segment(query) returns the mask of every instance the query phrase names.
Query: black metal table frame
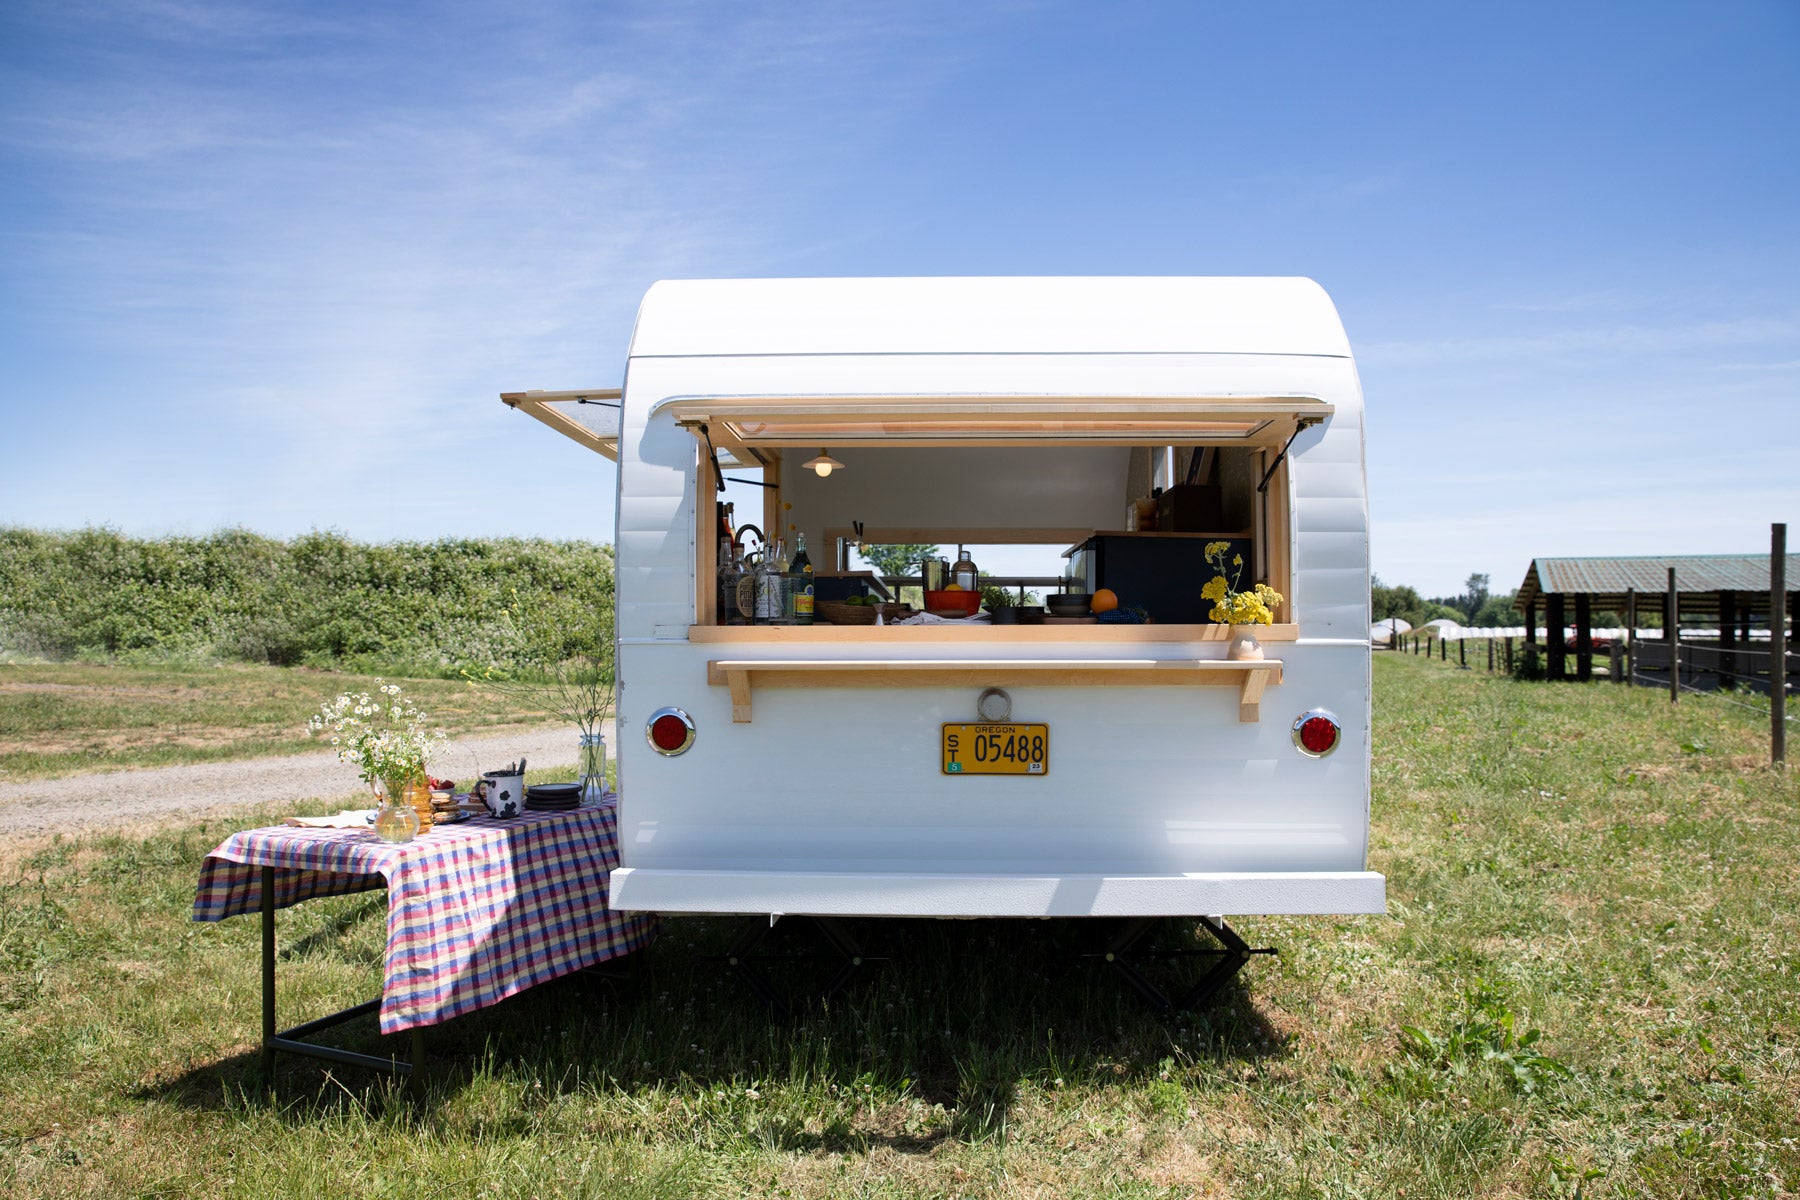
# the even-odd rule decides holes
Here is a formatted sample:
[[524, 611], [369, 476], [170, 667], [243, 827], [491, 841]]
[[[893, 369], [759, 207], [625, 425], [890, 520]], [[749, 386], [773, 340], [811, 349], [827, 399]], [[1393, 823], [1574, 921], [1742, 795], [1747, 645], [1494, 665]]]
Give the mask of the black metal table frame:
[[273, 1086], [275, 1055], [280, 1052], [373, 1069], [405, 1077], [411, 1083], [422, 1078], [425, 1070], [425, 1028], [417, 1025], [410, 1030], [411, 1060], [366, 1054], [303, 1040], [312, 1034], [378, 1010], [382, 1000], [378, 997], [284, 1030], [277, 1030], [276, 1002], [275, 867], [261, 865], [262, 1019], [261, 1065], [265, 1082]]

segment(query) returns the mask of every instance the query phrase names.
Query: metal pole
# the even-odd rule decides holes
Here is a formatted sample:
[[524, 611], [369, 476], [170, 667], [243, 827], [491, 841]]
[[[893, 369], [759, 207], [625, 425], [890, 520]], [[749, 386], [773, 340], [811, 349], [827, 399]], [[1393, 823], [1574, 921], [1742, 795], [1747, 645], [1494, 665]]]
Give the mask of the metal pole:
[[274, 1066], [276, 1029], [275, 952], [275, 872], [272, 866], [262, 866], [260, 903], [262, 954], [262, 1021], [263, 1031], [261, 1058], [264, 1086], [273, 1089], [275, 1079]]
[[1670, 703], [1678, 703], [1680, 682], [1680, 648], [1678, 636], [1679, 624], [1678, 591], [1675, 567], [1669, 567], [1667, 575], [1667, 588], [1665, 610], [1668, 619], [1664, 635], [1670, 650]]
[[1787, 635], [1786, 523], [1774, 523], [1771, 528], [1771, 662], [1770, 685], [1771, 717], [1771, 754], [1773, 764], [1785, 763], [1786, 669]]
[[1635, 588], [1627, 590], [1627, 616], [1625, 682], [1627, 686], [1636, 686], [1634, 677], [1636, 666], [1635, 644], [1637, 633], [1637, 597]]

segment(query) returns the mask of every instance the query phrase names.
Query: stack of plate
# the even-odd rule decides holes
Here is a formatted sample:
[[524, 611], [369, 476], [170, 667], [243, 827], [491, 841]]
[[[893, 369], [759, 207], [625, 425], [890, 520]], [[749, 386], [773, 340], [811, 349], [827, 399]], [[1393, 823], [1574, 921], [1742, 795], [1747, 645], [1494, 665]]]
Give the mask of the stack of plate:
[[526, 811], [566, 811], [578, 808], [580, 801], [580, 785], [575, 783], [533, 785], [527, 788], [525, 807]]

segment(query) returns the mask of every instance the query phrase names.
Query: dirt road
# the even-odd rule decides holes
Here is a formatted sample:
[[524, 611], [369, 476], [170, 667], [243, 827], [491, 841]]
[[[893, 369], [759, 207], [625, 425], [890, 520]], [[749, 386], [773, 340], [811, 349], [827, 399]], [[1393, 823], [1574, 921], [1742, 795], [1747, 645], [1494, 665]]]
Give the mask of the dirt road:
[[[38, 782], [0, 784], [0, 838], [39, 837], [55, 833], [160, 823], [223, 812], [234, 808], [265, 807], [272, 804], [342, 798], [348, 807], [366, 794], [353, 766], [340, 763], [331, 751], [297, 755], [82, 775]], [[577, 758], [577, 735], [570, 727], [560, 725], [457, 740], [432, 760], [432, 769], [465, 785], [478, 776], [477, 768], [492, 769], [524, 756], [533, 770], [574, 766]], [[614, 739], [610, 721], [606, 730], [609, 751]]]

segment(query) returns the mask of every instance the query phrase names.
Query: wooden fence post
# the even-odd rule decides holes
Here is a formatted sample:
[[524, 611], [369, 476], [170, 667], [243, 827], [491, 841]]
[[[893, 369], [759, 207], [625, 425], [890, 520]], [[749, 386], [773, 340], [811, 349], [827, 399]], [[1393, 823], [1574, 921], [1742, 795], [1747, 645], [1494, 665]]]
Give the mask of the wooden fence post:
[[1440, 659], [1441, 662], [1447, 662], [1447, 639], [1439, 637]]
[[1466, 639], [1459, 638], [1459, 669], [1464, 670], [1468, 669], [1466, 658]]
[[1505, 671], [1510, 677], [1513, 672], [1513, 638], [1509, 636], [1505, 640]]
[[1771, 529], [1771, 637], [1770, 701], [1771, 705], [1771, 748], [1772, 762], [1779, 765], [1785, 762], [1786, 678], [1787, 631], [1786, 523], [1774, 523]]
[[1664, 633], [1670, 652], [1670, 699], [1672, 704], [1678, 703], [1680, 682], [1679, 605], [1676, 569], [1670, 566], [1667, 573], [1667, 590], [1665, 604], [1667, 623]]
[[1493, 673], [1495, 664], [1494, 641], [1491, 637], [1487, 639], [1487, 673]]

